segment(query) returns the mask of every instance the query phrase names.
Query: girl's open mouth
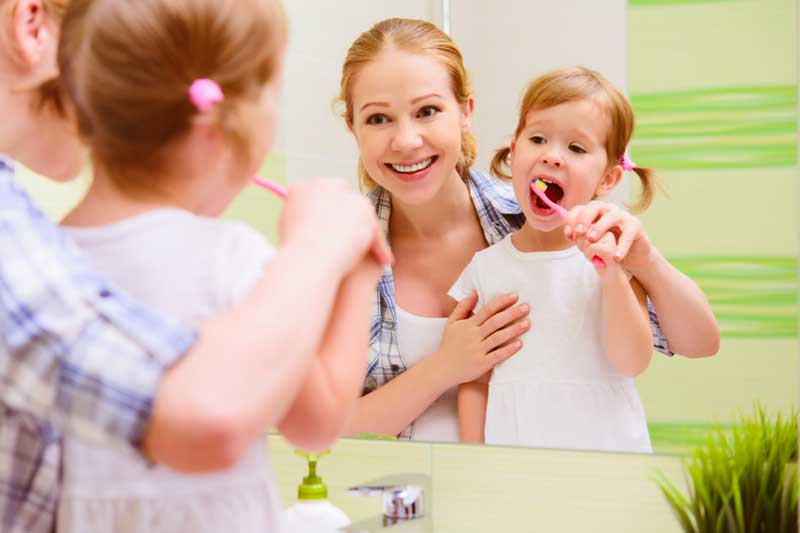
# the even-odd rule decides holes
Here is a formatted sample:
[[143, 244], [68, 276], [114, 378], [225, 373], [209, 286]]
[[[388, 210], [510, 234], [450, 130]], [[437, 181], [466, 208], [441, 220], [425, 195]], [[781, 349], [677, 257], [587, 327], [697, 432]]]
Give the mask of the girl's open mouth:
[[[544, 192], [548, 199], [557, 204], [564, 198], [564, 189], [558, 184], [544, 178], [537, 178], [548, 186]], [[539, 210], [546, 212], [553, 210], [544, 201], [531, 191], [531, 204]]]

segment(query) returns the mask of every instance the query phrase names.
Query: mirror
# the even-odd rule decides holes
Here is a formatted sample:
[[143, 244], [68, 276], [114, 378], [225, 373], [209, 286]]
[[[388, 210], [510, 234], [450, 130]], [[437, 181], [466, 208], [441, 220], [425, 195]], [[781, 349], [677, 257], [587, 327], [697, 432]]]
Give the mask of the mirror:
[[[262, 173], [283, 183], [318, 175], [355, 175], [358, 152], [355, 142], [330, 104], [338, 92], [342, 61], [351, 42], [374, 23], [390, 16], [426, 19], [441, 25], [445, 14], [471, 76], [477, 103], [472, 128], [479, 145], [476, 169], [487, 171], [493, 150], [507, 141], [515, 126], [518, 102], [528, 79], [555, 67], [582, 64], [600, 71], [630, 95], [638, 119], [631, 150], [632, 159], [656, 169], [666, 190], [641, 217], [650, 239], [673, 264], [697, 282], [710, 300], [722, 330], [722, 344], [717, 356], [696, 360], [655, 354], [648, 370], [637, 381], [655, 453], [683, 453], [697, 441], [711, 423], [730, 424], [739, 410], [748, 411], [757, 400], [773, 411], [787, 411], [797, 398], [797, 127], [797, 6], [792, 0], [769, 0], [769, 7], [754, 1], [627, 0], [554, 2], [459, 0], [349, 0], [343, 4], [316, 0], [285, 0], [291, 33], [277, 143]], [[274, 240], [279, 202], [257, 190], [246, 190], [229, 209], [226, 216], [245, 219]], [[80, 195], [85, 182], [64, 187], [20, 173], [21, 180], [50, 215], [57, 219]], [[629, 187], [622, 185], [616, 200], [625, 201]]]
[[[679, 268], [701, 286], [711, 302], [722, 330], [722, 345], [716, 357], [694, 360], [655, 354], [648, 370], [637, 380], [655, 453], [682, 453], [695, 443], [711, 423], [730, 424], [739, 410], [749, 410], [756, 399], [772, 410], [787, 410], [797, 397], [797, 217], [796, 5], [790, 0], [771, 0], [767, 10], [758, 2], [685, 2], [677, 0], [634, 0], [551, 2], [459, 0], [402, 2], [351, 0], [343, 4], [310, 0], [285, 3], [291, 27], [278, 152], [284, 154], [285, 175], [291, 180], [317, 175], [355, 175], [358, 154], [355, 142], [331, 107], [331, 99], [337, 95], [342, 62], [351, 41], [377, 21], [392, 16], [427, 19], [440, 25], [447, 12], [453, 38], [461, 50], [472, 79], [477, 104], [472, 129], [480, 144], [475, 169], [487, 171], [492, 152], [513, 134], [519, 99], [528, 80], [555, 67], [581, 64], [600, 71], [630, 96], [637, 114], [637, 130], [630, 150], [633, 159], [656, 169], [666, 191], [641, 218], [653, 243]], [[628, 187], [623, 185], [616, 200], [624, 200]]]

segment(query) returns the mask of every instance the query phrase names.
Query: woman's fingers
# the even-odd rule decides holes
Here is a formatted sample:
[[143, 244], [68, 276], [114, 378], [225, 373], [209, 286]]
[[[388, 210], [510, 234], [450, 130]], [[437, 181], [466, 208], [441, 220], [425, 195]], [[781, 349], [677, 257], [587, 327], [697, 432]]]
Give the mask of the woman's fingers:
[[478, 300], [477, 291], [472, 291], [471, 293], [458, 302], [458, 303], [451, 313], [448, 318], [448, 323], [465, 319], [470, 317], [475, 306]]
[[521, 349], [523, 344], [521, 340], [515, 340], [490, 352], [485, 359], [485, 371], [491, 370], [498, 364], [506, 360], [517, 353]]
[[496, 331], [484, 339], [483, 344], [484, 350], [489, 353], [496, 348], [505, 344], [515, 338], [520, 336], [529, 330], [530, 326], [530, 320], [526, 319], [511, 324], [503, 328]]
[[473, 318], [475, 322], [478, 326], [482, 326], [485, 322], [498, 313], [506, 309], [518, 301], [518, 295], [511, 293], [506, 293], [498, 296], [492, 299], [475, 314]]
[[480, 332], [481, 338], [486, 339], [497, 331], [517, 320], [521, 319], [529, 313], [529, 308], [528, 304], [519, 304], [505, 309], [493, 315], [480, 325]]

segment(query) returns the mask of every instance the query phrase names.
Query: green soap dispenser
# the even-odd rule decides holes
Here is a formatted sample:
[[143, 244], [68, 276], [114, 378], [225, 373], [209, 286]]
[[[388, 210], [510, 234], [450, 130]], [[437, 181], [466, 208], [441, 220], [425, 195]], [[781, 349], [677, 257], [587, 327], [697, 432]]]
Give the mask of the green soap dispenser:
[[303, 478], [302, 482], [298, 487], [298, 501], [286, 511], [287, 530], [293, 532], [335, 533], [338, 529], [348, 526], [351, 522], [345, 513], [328, 501], [328, 490], [321, 477], [317, 475], [316, 468], [320, 457], [330, 452], [316, 454], [297, 451], [295, 453], [306, 458], [308, 466], [308, 475]]

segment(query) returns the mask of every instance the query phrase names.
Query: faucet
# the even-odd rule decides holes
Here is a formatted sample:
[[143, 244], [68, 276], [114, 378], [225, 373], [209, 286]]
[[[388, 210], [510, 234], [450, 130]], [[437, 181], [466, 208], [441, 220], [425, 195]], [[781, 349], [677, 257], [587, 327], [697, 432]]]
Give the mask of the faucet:
[[378, 531], [385, 531], [391, 528], [391, 533], [429, 533], [433, 531], [430, 496], [431, 492], [431, 484], [429, 475], [412, 473], [387, 476], [349, 488], [347, 493], [358, 496], [382, 495], [382, 514], [356, 523], [339, 530], [340, 532], [355, 533], [372, 533]]

